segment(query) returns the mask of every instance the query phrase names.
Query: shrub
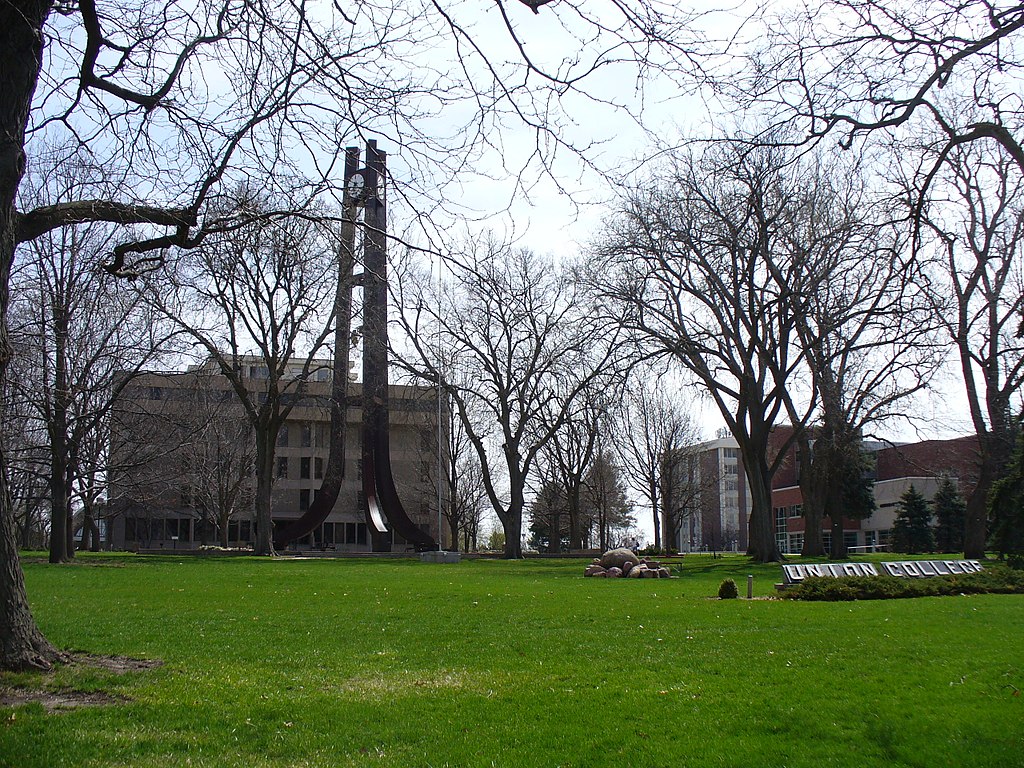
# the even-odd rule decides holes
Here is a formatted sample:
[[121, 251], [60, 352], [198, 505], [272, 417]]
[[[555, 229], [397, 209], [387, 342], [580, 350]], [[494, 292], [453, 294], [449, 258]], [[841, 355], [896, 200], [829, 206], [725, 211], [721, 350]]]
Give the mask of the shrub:
[[721, 599], [734, 599], [738, 598], [738, 589], [734, 579], [724, 579], [721, 584], [718, 591], [718, 597]]
[[1000, 594], [1013, 593], [1024, 594], [1024, 572], [1016, 571], [1004, 566], [992, 566], [981, 573], [955, 576], [942, 576], [919, 579], [907, 579], [883, 576], [827, 578], [812, 577], [782, 592], [783, 597], [789, 599], [821, 601], [841, 601], [906, 598], [932, 596], [993, 593]]

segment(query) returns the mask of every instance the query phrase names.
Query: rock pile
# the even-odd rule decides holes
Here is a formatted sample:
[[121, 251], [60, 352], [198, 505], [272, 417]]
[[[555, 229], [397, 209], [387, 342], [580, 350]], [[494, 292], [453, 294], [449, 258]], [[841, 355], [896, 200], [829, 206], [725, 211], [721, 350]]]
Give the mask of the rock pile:
[[640, 557], [625, 547], [606, 551], [600, 558], [596, 558], [585, 569], [584, 576], [589, 577], [616, 578], [670, 578], [670, 572], [668, 568], [655, 561]]

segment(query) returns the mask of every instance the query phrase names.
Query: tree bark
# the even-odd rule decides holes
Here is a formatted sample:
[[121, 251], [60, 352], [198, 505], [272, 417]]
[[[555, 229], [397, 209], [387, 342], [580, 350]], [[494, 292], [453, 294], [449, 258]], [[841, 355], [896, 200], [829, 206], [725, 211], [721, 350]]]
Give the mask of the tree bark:
[[820, 557], [825, 555], [822, 532], [824, 501], [824, 487], [822, 474], [812, 459], [810, 436], [805, 429], [798, 439], [800, 450], [800, 483], [802, 499], [802, 513], [805, 525], [803, 544], [801, 550], [801, 555], [807, 557]]
[[[15, 201], [26, 163], [24, 150], [25, 132], [32, 100], [41, 67], [44, 36], [42, 30], [53, 4], [45, 1], [0, 3], [0, 115], [0, 383], [5, 379], [10, 356], [7, 323], [10, 276], [15, 254], [17, 219]], [[14, 514], [6, 483], [6, 456], [0, 450], [0, 669], [47, 669], [61, 656], [39, 631], [29, 608], [17, 548]]]
[[273, 482], [276, 434], [268, 435], [266, 430], [261, 430], [263, 434], [257, 434], [256, 464], [257, 468], [257, 483], [255, 503], [255, 511], [254, 554], [259, 555], [272, 555], [272, 492]]
[[760, 440], [752, 439], [751, 444], [761, 446], [760, 450], [751, 452], [755, 455], [743, 455], [744, 468], [748, 482], [748, 491], [751, 495], [751, 509], [748, 531], [748, 552], [756, 562], [777, 562], [782, 560], [775, 538], [770, 489], [771, 477], [765, 457], [767, 450], [767, 439]]

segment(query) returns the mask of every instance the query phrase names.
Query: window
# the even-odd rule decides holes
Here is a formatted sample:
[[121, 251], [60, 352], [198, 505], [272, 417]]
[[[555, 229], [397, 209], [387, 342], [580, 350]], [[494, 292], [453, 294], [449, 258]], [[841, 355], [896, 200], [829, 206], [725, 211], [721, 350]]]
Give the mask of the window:
[[240, 521], [230, 521], [228, 525], [228, 535], [229, 541], [240, 542], [251, 540], [251, 521], [246, 520]]
[[149, 388], [149, 399], [154, 400], [162, 400], [163, 396], [162, 388], [153, 386]]
[[793, 505], [789, 508], [789, 512], [788, 516], [791, 518], [798, 518], [802, 516], [802, 505]]
[[307, 423], [301, 426], [301, 447], [312, 447], [312, 425]]
[[300, 462], [300, 479], [310, 479], [311, 475], [311, 457], [301, 457]]
[[324, 471], [324, 459], [321, 457], [315, 457], [314, 462], [314, 477], [317, 479], [322, 479]]
[[310, 504], [310, 489], [301, 489], [299, 493], [299, 507], [300, 511], [308, 511]]
[[276, 443], [278, 447], [287, 447], [289, 443], [288, 425], [282, 425], [279, 431]]
[[285, 479], [288, 477], [288, 457], [280, 456], [277, 459], [277, 477]]

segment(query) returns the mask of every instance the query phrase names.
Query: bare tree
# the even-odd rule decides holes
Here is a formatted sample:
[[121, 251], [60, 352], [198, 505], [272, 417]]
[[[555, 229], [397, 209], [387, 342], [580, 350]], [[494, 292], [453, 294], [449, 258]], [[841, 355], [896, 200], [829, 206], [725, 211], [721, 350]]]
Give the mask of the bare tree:
[[803, 202], [794, 218], [793, 252], [806, 251], [804, 284], [811, 288], [791, 297], [800, 344], [804, 349], [816, 409], [809, 417], [794, 410], [790, 413], [798, 432], [805, 531], [802, 555], [823, 555], [822, 517], [830, 518], [832, 529], [832, 557], [844, 558], [843, 518], [867, 517], [874, 510], [869, 487], [865, 486], [862, 440], [879, 425], [907, 415], [907, 400], [930, 384], [944, 357], [930, 310], [919, 263], [913, 257], [905, 229], [894, 223], [888, 207], [872, 200], [861, 169], [832, 163], [819, 167], [800, 192]]
[[[529, 251], [507, 249], [490, 242], [470, 248], [463, 258], [449, 261], [454, 277], [440, 292], [427, 280], [407, 280], [401, 302], [407, 309], [402, 321], [416, 356], [405, 354], [402, 364], [444, 388], [480, 461], [487, 496], [505, 531], [505, 557], [519, 558], [527, 485], [542, 450], [573, 413], [579, 398], [596, 379], [606, 374], [615, 346], [606, 339], [598, 343], [597, 326], [590, 321], [580, 293], [570, 276]], [[445, 378], [447, 362], [454, 362], [461, 372], [456, 380]]]
[[[551, 418], [556, 419], [568, 410], [568, 418], [562, 418], [561, 426], [552, 433], [551, 439], [543, 452], [547, 470], [545, 484], [553, 484], [560, 488], [564, 496], [562, 507], [551, 510], [551, 514], [564, 511], [569, 551], [583, 549], [590, 537], [590, 528], [582, 509], [582, 499], [587, 475], [593, 464], [602, 426], [621, 388], [621, 383], [610, 376], [603, 376], [576, 394], [573, 379], [566, 379], [565, 386], [554, 392], [555, 396], [550, 410]], [[566, 404], [562, 402], [563, 390], [575, 398], [575, 402]], [[560, 552], [561, 538], [555, 537], [552, 541], [553, 551]]]
[[826, 0], [789, 10], [766, 26], [761, 46], [752, 57], [747, 77], [723, 85], [744, 102], [752, 102], [792, 125], [810, 142], [835, 133], [845, 148], [870, 135], [926, 137], [934, 153], [919, 192], [925, 193], [931, 181], [957, 147], [993, 139], [1024, 171], [1024, 113], [1018, 97], [1021, 60], [1018, 54], [1024, 22], [1024, 6], [1015, 2], [932, 0]]
[[[275, 458], [278, 433], [296, 402], [306, 393], [306, 383], [318, 371], [317, 355], [323, 355], [332, 328], [337, 246], [329, 231], [305, 217], [262, 218], [185, 253], [170, 273], [153, 275], [148, 296], [155, 306], [197, 344], [218, 372], [227, 378], [240, 404], [255, 441], [256, 488], [255, 553], [268, 555], [272, 549], [272, 490], [276, 472]], [[236, 207], [267, 210], [273, 207], [266, 201], [242, 189]], [[315, 210], [309, 216], [318, 220], [322, 215]]]
[[[34, 408], [21, 397], [4, 392], [3, 418], [0, 424], [0, 438], [4, 447], [6, 463], [4, 467], [13, 518], [18, 531], [17, 540], [23, 549], [45, 549], [49, 533], [49, 463], [45, 424], [39, 418]], [[28, 355], [20, 354], [17, 348], [11, 364], [12, 380], [26, 381], [32, 378], [32, 361]], [[9, 391], [12, 387], [8, 385], [5, 389]]]
[[584, 479], [581, 502], [581, 508], [584, 519], [589, 521], [590, 526], [596, 527], [598, 546], [603, 552], [620, 542], [619, 535], [632, 527], [635, 522], [632, 507], [628, 499], [621, 469], [614, 463], [612, 455], [605, 439], [601, 439], [594, 458]]
[[[49, 231], [33, 241], [24, 261], [12, 276], [12, 287], [16, 292], [11, 310], [20, 322], [10, 330], [19, 355], [27, 356], [32, 373], [12, 382], [12, 393], [34, 408], [41, 423], [46, 425], [51, 509], [50, 562], [60, 562], [73, 557], [75, 526], [72, 519], [76, 505], [83, 511], [84, 545], [98, 532], [93, 513], [103, 490], [107, 421], [117, 396], [133, 372], [155, 362], [173, 333], [146, 312], [137, 289], [101, 272], [111, 235], [111, 228], [103, 223], [71, 229]], [[39, 190], [39, 194], [65, 194], [76, 189], [73, 179], [68, 190]]]
[[[749, 551], [760, 562], [781, 559], [774, 537], [770, 481], [783, 460], [785, 445], [774, 457], [769, 451], [772, 428], [786, 412], [795, 412], [801, 394], [797, 386], [807, 367], [791, 297], [811, 292], [803, 261], [825, 234], [805, 232], [796, 218], [802, 204], [800, 167], [788, 152], [769, 148], [749, 150], [740, 142], [714, 147], [701, 158], [691, 154], [678, 158], [667, 175], [627, 195], [619, 218], [611, 224], [600, 247], [604, 260], [599, 271], [608, 298], [620, 309], [623, 323], [649, 355], [675, 359], [705, 387], [739, 445], [751, 495]], [[813, 403], [812, 392], [803, 392], [808, 412]], [[812, 239], [799, 243], [800, 234], [814, 234]]]
[[984, 557], [986, 542], [986, 502], [991, 486], [1002, 474], [1014, 446], [1014, 416], [1021, 408], [1024, 379], [1024, 337], [1021, 320], [1024, 315], [1024, 269], [1021, 256], [1024, 249], [1024, 174], [1014, 161], [987, 152], [985, 147], [979, 146], [952, 151], [938, 180], [942, 196], [922, 212], [929, 244], [934, 250], [931, 291], [936, 318], [954, 345], [971, 420], [979, 440], [978, 481], [968, 500], [964, 545], [966, 557]]
[[[628, 486], [644, 500], [651, 511], [654, 534], [654, 545], [657, 550], [669, 550], [683, 521], [684, 493], [679, 485], [684, 475], [677, 473], [676, 479], [670, 481], [665, 475], [669, 462], [678, 460], [686, 447], [699, 442], [699, 428], [694, 422], [690, 410], [669, 382], [644, 369], [634, 370], [624, 397], [615, 411], [612, 437], [615, 453], [623, 468]], [[663, 496], [668, 483], [675, 487], [674, 504], [666, 505]]]
[[238, 403], [220, 398], [221, 391], [208, 385], [200, 375], [196, 380], [190, 400], [194, 403], [193, 422], [199, 428], [188, 437], [181, 450], [183, 480], [187, 484], [192, 505], [199, 513], [201, 535], [208, 533], [224, 547], [229, 546], [229, 525], [240, 513], [252, 511], [255, 499], [253, 480], [255, 461], [255, 442], [251, 425]]

